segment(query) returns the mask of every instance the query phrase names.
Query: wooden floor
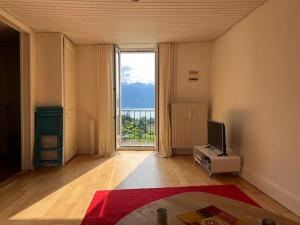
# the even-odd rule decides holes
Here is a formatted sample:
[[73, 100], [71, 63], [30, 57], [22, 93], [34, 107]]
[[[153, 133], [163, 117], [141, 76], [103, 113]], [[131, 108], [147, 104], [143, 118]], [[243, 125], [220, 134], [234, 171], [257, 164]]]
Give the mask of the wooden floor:
[[221, 175], [210, 178], [198, 165], [194, 164], [191, 156], [177, 156], [167, 159], [154, 157], [153, 152], [145, 151], [122, 151], [118, 155], [111, 158], [96, 158], [89, 156], [78, 156], [60, 170], [56, 168], [42, 168], [38, 170], [21, 175], [0, 189], [0, 224], [5, 225], [16, 224], [45, 225], [80, 224], [87, 208], [96, 190], [111, 189], [155, 187], [222, 184], [235, 184], [264, 208], [278, 214], [282, 215], [300, 222], [299, 218], [251, 185], [238, 177], [230, 175]]

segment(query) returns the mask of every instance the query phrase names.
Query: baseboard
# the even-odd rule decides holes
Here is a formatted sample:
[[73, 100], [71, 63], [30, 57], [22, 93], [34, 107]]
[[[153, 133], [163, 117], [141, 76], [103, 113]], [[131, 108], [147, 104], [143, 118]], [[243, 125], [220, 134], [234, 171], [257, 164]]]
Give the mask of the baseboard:
[[255, 172], [250, 170], [247, 168], [243, 168], [243, 170], [241, 174], [241, 177], [271, 197], [275, 200], [299, 216], [300, 216], [300, 197], [293, 193], [280, 186], [269, 179]]
[[175, 155], [192, 155], [193, 153], [193, 149], [172, 149], [172, 154]]
[[83, 148], [79, 148], [78, 150], [78, 154], [81, 155], [93, 155], [95, 154], [91, 154], [91, 150]]

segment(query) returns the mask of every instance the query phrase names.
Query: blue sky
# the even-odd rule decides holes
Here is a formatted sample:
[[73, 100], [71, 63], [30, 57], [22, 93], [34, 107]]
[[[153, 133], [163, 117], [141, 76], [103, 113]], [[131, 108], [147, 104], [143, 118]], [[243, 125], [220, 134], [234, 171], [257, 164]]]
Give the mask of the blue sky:
[[[121, 70], [123, 66], [123, 73], [121, 72], [121, 81], [124, 82], [131, 83], [135, 83], [140, 82], [138, 83], [154, 84], [155, 80], [155, 53], [126, 53], [122, 52], [121, 55]], [[124, 66], [131, 70], [126, 73], [124, 73]]]

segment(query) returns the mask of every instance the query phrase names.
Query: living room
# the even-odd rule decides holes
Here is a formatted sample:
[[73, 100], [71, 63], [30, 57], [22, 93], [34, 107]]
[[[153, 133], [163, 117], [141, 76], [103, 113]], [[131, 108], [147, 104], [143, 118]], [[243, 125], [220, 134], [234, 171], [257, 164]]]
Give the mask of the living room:
[[[14, 67], [19, 69], [20, 89], [15, 89], [22, 97], [7, 103], [4, 96], [11, 96], [9, 87], [1, 92], [1, 138], [1, 159], [17, 158], [19, 163], [12, 172], [1, 167], [4, 179], [0, 180], [0, 224], [80, 224], [84, 225], [109, 224], [167, 224], [161, 220], [168, 218], [169, 224], [190, 224], [181, 217], [181, 213], [214, 205], [246, 224], [262, 224], [264, 219], [270, 218], [278, 224], [300, 224], [300, 198], [298, 137], [300, 126], [300, 73], [300, 35], [299, 18], [300, 4], [299, 0], [191, 1], [114, 1], [66, 0], [58, 1], [0, 0], [0, 47], [8, 45], [3, 40], [19, 38], [20, 61], [14, 61]], [[124, 73], [117, 61], [124, 54], [143, 54], [151, 52], [155, 55], [152, 80], [153, 89], [153, 112], [148, 119], [142, 115], [132, 119], [130, 114], [122, 115], [124, 89], [120, 89]], [[230, 168], [233, 164], [230, 160], [231, 155], [238, 158], [238, 169], [212, 174], [196, 162], [192, 150], [203, 148], [210, 157], [216, 147], [212, 144], [208, 150], [204, 147], [211, 144], [210, 121], [222, 123], [221, 134], [229, 156], [215, 156], [216, 162], [228, 160]], [[45, 152], [49, 148], [41, 147], [38, 134], [42, 130], [43, 120], [50, 112], [59, 117], [61, 145], [56, 152]], [[8, 60], [8, 54], [1, 50], [1, 82], [8, 87]], [[16, 110], [11, 115], [20, 117], [18, 138], [10, 132], [10, 110]], [[152, 141], [151, 146], [144, 145], [126, 146], [122, 140], [135, 143], [150, 137]], [[143, 119], [151, 133], [136, 131]], [[51, 136], [42, 140], [44, 145], [59, 144]], [[155, 211], [159, 208], [166, 209], [167, 215]], [[12, 102], [20, 107], [7, 107]], [[18, 157], [14, 149], [19, 148]], [[13, 148], [14, 154], [8, 153]], [[274, 224], [268, 221], [264, 224]]]

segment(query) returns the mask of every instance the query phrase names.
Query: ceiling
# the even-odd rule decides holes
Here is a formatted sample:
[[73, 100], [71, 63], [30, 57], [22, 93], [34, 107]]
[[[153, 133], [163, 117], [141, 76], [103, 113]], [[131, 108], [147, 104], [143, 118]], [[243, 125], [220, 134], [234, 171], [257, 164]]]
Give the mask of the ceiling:
[[119, 43], [153, 43], [171, 41], [175, 42], [192, 41], [206, 41], [213, 40], [225, 32], [258, 7], [263, 4], [266, 0], [141, 0], [138, 2], [131, 0], [0, 0], [0, 6], [29, 26], [36, 31], [61, 32], [67, 35], [71, 40], [77, 44]]

